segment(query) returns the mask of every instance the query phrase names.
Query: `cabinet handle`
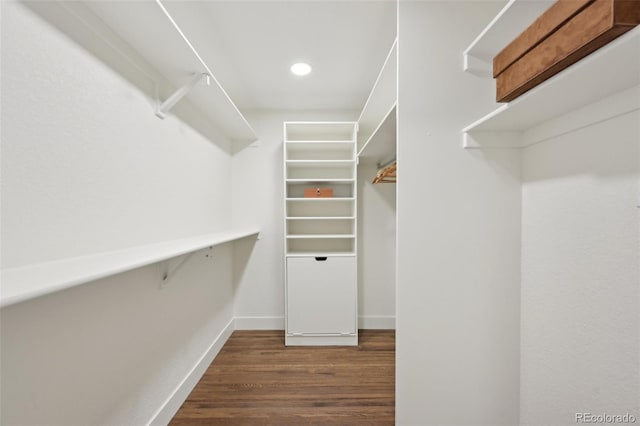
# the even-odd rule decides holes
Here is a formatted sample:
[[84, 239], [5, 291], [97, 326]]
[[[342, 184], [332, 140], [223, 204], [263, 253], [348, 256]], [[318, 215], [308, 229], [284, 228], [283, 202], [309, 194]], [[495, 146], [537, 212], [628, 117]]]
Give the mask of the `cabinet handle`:
[[327, 259], [327, 257], [315, 257], [315, 260], [318, 261], [326, 261]]

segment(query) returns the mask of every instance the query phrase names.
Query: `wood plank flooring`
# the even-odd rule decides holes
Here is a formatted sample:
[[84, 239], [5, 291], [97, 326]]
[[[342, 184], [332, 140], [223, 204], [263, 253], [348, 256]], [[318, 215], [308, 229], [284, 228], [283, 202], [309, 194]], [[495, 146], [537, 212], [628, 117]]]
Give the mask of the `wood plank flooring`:
[[284, 347], [284, 331], [235, 331], [171, 422], [173, 426], [188, 425], [393, 425], [395, 412], [395, 332], [390, 330], [360, 330], [358, 347]]

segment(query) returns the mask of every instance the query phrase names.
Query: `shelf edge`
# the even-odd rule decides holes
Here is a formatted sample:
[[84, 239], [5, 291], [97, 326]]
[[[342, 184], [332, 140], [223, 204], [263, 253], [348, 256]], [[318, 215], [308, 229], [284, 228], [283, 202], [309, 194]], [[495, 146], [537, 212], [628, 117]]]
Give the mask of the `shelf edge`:
[[[84, 284], [103, 278], [125, 272], [176, 257], [208, 247], [218, 245], [259, 234], [258, 228], [240, 231], [227, 231], [210, 234], [200, 237], [193, 237], [95, 254], [5, 269], [1, 271], [3, 284], [2, 295], [0, 299], [0, 307], [4, 307]], [[50, 280], [48, 284], [33, 284], [37, 281], [43, 281], [40, 276], [55, 276], [60, 267], [65, 267], [65, 272]], [[73, 274], [68, 272], [69, 268], [74, 266], [78, 269], [86, 269], [88, 264], [103, 263], [103, 265]], [[171, 250], [167, 246], [173, 244], [182, 244], [179, 249]], [[7, 287], [15, 287], [8, 290], [10, 294], [6, 297]], [[131, 255], [137, 256], [134, 261], [129, 259]], [[24, 284], [31, 284], [26, 290]]]

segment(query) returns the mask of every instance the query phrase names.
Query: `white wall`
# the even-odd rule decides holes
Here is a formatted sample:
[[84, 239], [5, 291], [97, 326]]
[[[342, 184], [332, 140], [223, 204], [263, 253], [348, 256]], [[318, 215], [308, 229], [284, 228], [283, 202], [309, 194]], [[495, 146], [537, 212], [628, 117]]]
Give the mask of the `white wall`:
[[[279, 112], [256, 112], [246, 115], [260, 138], [258, 143], [234, 155], [232, 160], [233, 210], [233, 223], [255, 223], [261, 228], [260, 240], [255, 246], [250, 263], [246, 264], [245, 243], [237, 244], [235, 248], [238, 260], [235, 286], [235, 304], [236, 327], [252, 329], [261, 328], [284, 329], [283, 189], [283, 121], [356, 120], [358, 111], [331, 112], [321, 111], [284, 111]], [[365, 254], [360, 259], [361, 264], [371, 268], [359, 287], [360, 315], [368, 317], [366, 321], [361, 317], [361, 325], [368, 324], [376, 328], [386, 324], [393, 324], [394, 308], [393, 303], [394, 283], [385, 279], [394, 275], [394, 258], [377, 263], [379, 253]], [[378, 215], [359, 205], [361, 218], [366, 218], [364, 222], [359, 223], [359, 237], [379, 241], [379, 237], [364, 234], [377, 225], [384, 223], [388, 226], [393, 213], [389, 204], [391, 196], [390, 189], [375, 191], [367, 189], [365, 194], [372, 207], [381, 208]], [[364, 176], [371, 172], [370, 167]], [[359, 177], [363, 176], [359, 170]]]
[[[221, 230], [231, 225], [230, 159], [227, 140], [208, 140], [174, 117], [161, 121], [153, 115], [153, 102], [106, 65], [92, 57], [19, 3], [2, 2], [2, 267], [10, 267]], [[1, 423], [6, 425], [29, 424], [65, 425], [112, 424], [142, 424], [148, 422], [232, 318], [232, 289], [231, 247], [217, 247], [213, 262], [202, 255], [194, 256], [165, 289], [160, 289], [161, 267], [154, 265], [2, 309]]]
[[576, 423], [576, 413], [609, 414], [633, 414], [640, 422], [640, 315], [640, 251], [638, 182], [640, 158], [640, 113], [636, 111], [529, 147], [523, 151], [522, 296], [521, 424], [526, 425], [567, 425]]
[[461, 129], [495, 107], [493, 87], [462, 71], [462, 52], [499, 10], [504, 2], [476, 1], [401, 1], [399, 5], [399, 89], [398, 148], [399, 180], [397, 186], [398, 210], [398, 249], [396, 379], [396, 419], [398, 425], [515, 425], [519, 419], [520, 188], [520, 158], [516, 150], [494, 150], [474, 151], [461, 149]]

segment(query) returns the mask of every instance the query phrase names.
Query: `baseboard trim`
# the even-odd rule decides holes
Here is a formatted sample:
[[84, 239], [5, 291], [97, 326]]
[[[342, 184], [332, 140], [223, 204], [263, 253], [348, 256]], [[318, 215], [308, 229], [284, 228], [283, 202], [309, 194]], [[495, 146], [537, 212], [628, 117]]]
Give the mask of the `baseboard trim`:
[[235, 317], [235, 330], [284, 330], [284, 317], [278, 316], [257, 316], [255, 317]]
[[378, 329], [395, 330], [396, 326], [396, 320], [395, 316], [359, 316], [358, 323], [359, 329]]
[[152, 426], [167, 425], [182, 405], [214, 359], [234, 331], [234, 318], [232, 318], [189, 372], [163, 404], [152, 418], [148, 425]]

